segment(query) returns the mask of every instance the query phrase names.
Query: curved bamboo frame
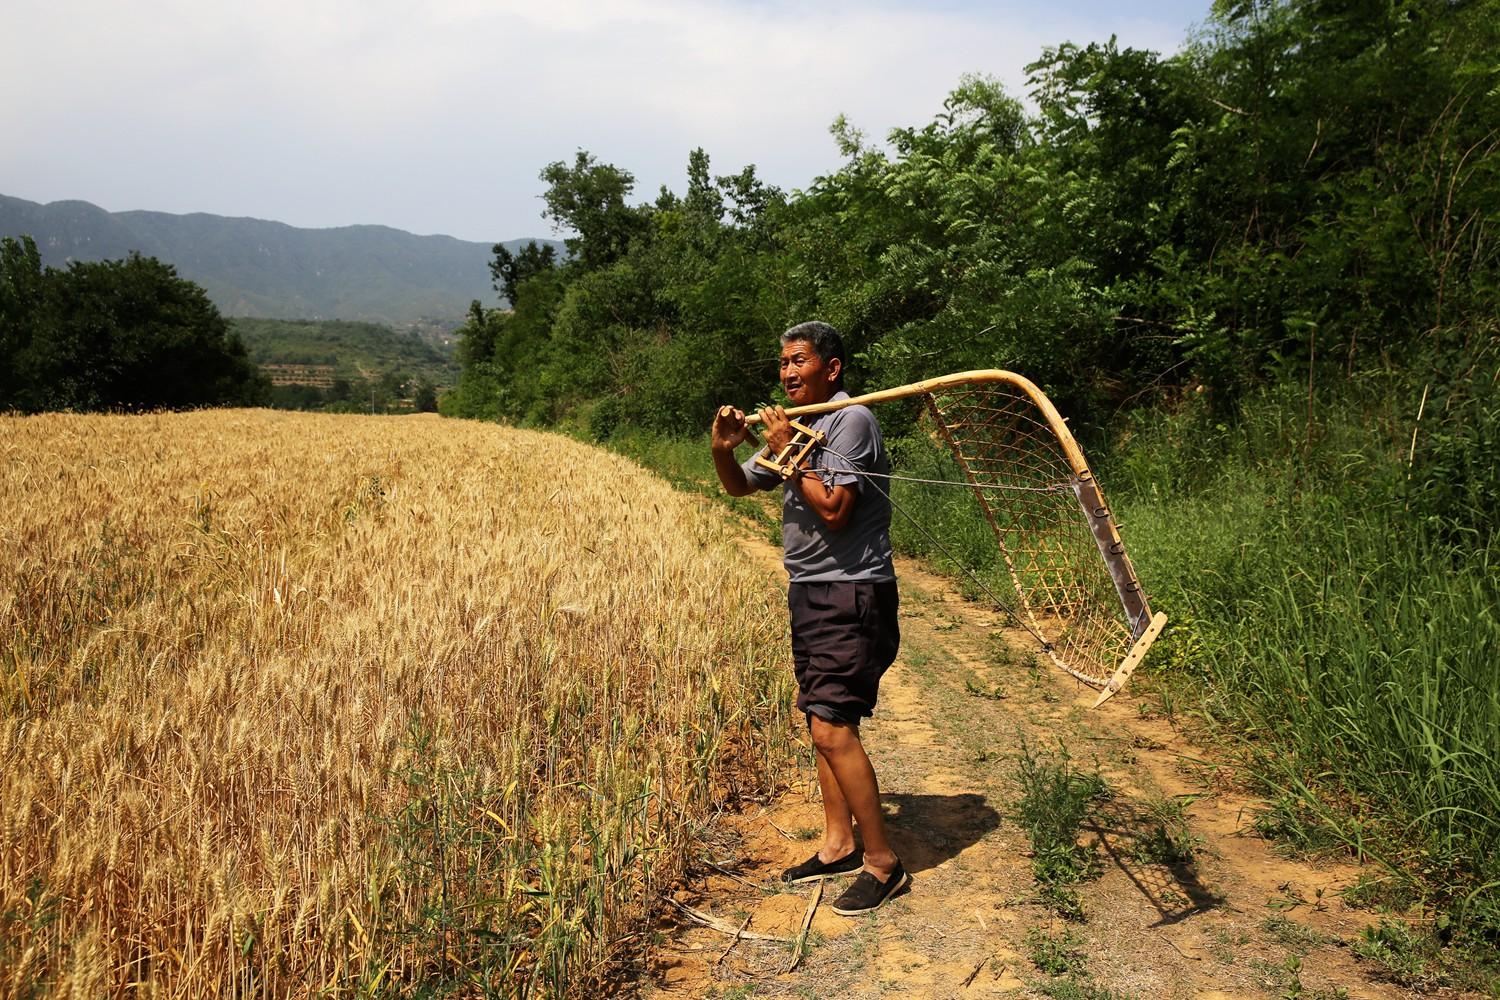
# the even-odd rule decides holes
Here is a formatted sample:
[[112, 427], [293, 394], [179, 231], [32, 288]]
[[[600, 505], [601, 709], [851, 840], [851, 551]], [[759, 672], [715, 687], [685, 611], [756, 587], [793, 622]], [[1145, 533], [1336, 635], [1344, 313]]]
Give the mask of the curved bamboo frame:
[[[1050, 399], [1032, 381], [1014, 372], [992, 369], [956, 373], [846, 399], [786, 409], [788, 417], [811, 416], [835, 411], [854, 405], [869, 405], [917, 397], [923, 399], [973, 489], [995, 536], [1031, 629], [1044, 641], [1044, 650], [1055, 665], [1082, 681], [1103, 689], [1095, 703], [1096, 707], [1122, 687], [1166, 622], [1165, 614], [1153, 614], [1101, 490], [1067, 424]], [[1004, 385], [1026, 397], [1043, 418], [1072, 474], [1071, 486], [1119, 597], [1131, 645], [1107, 680], [1065, 660], [1052, 645], [1045, 622], [1032, 607], [995, 512], [959, 441], [953, 436], [936, 399], [941, 392], [987, 385]], [[746, 423], [761, 423], [759, 414], [750, 414]]]

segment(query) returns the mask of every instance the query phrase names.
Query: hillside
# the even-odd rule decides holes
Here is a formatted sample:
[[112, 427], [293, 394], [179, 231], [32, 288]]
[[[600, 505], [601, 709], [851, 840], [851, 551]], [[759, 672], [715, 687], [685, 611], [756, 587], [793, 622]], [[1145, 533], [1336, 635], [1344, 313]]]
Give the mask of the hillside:
[[[179, 274], [203, 286], [220, 310], [230, 316], [300, 319], [342, 319], [398, 325], [446, 325], [462, 319], [472, 300], [497, 303], [488, 268], [493, 244], [465, 241], [442, 235], [420, 236], [384, 226], [364, 225], [324, 229], [302, 229], [277, 222], [203, 214], [177, 215], [147, 211], [110, 212], [82, 200], [40, 204], [0, 194], [0, 236], [32, 235], [47, 265], [63, 268], [68, 262], [120, 258], [135, 250], [174, 265]], [[527, 243], [527, 239], [503, 241], [513, 250]]]
[[241, 337], [253, 361], [258, 365], [327, 366], [339, 377], [362, 378], [375, 373], [396, 372], [427, 379], [439, 385], [451, 384], [459, 371], [452, 346], [422, 338], [416, 332], [402, 332], [374, 323], [346, 321], [300, 321], [235, 317], [230, 326]]

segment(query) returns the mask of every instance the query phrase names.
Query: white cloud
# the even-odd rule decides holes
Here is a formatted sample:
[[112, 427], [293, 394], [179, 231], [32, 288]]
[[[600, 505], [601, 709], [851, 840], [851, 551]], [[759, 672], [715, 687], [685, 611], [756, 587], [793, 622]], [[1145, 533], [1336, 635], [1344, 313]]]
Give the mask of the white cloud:
[[1024, 66], [1047, 44], [1120, 34], [1123, 44], [1172, 49], [1196, 14], [1098, 22], [1034, 0], [1007, 5], [799, 4], [776, 2], [434, 0], [420, 4], [342, 0], [240, 4], [12, 0], [0, 44], [0, 81], [14, 98], [0, 106], [0, 191], [39, 200], [80, 197], [108, 207], [253, 214], [308, 226], [376, 222], [485, 240], [540, 232], [538, 169], [582, 147], [635, 172], [642, 199], [664, 183], [680, 188], [687, 150], [702, 144], [724, 172], [752, 161], [775, 183], [798, 187], [837, 164], [826, 126], [841, 111], [872, 135], [928, 120], [964, 71], [991, 73], [1020, 95]]

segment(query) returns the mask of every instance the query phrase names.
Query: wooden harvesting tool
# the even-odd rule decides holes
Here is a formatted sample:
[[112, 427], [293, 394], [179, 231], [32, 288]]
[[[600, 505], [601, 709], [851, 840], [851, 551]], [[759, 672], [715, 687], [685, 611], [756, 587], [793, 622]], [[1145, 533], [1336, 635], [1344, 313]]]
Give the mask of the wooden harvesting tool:
[[[1096, 707], [1122, 689], [1166, 624], [1166, 615], [1152, 610], [1103, 493], [1063, 417], [1038, 386], [1018, 374], [998, 370], [979, 370], [951, 374], [865, 395], [789, 409], [788, 417], [827, 413], [848, 407], [911, 399], [925, 403], [925, 429], [930, 440], [946, 444], [963, 478], [940, 479], [885, 475], [870, 481], [887, 496], [892, 479], [970, 489], [993, 533], [1012, 595], [1003, 596], [957, 559], [953, 560], [975, 585], [1036, 639], [1040, 649], [1055, 666], [1099, 691]], [[796, 436], [776, 457], [758, 456], [755, 462], [788, 479], [818, 444], [827, 448], [823, 435], [793, 420]], [[917, 523], [892, 497], [892, 506]], [[942, 541], [917, 524], [942, 549]], [[753, 413], [746, 423], [761, 422]]]
[[790, 420], [790, 425], [795, 432], [790, 442], [773, 457], [757, 454], [754, 460], [756, 464], [774, 472], [784, 480], [792, 478], [812, 450], [826, 441], [826, 435], [795, 420]]

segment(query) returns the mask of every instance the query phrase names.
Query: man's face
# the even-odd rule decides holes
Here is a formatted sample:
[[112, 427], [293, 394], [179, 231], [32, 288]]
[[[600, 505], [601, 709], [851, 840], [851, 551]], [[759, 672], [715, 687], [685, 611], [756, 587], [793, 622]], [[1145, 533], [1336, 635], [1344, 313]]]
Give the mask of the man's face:
[[818, 357], [810, 341], [796, 340], [783, 345], [780, 360], [780, 375], [781, 383], [788, 397], [794, 406], [809, 405], [826, 401], [837, 391], [837, 380], [841, 365], [840, 359], [835, 358], [826, 363]]

